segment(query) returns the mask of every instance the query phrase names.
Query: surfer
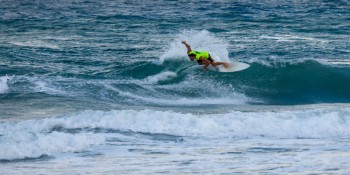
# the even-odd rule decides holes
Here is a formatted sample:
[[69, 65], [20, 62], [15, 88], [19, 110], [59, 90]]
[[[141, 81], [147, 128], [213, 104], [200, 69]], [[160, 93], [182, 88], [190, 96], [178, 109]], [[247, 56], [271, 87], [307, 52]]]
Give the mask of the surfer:
[[210, 64], [215, 67], [219, 65], [224, 65], [225, 68], [228, 68], [230, 65], [228, 63], [224, 62], [215, 62], [208, 52], [200, 51], [195, 51], [191, 49], [190, 45], [185, 42], [187, 41], [182, 41], [182, 45], [183, 43], [185, 45], [187, 49], [187, 53], [191, 61], [194, 61], [195, 58], [200, 66], [201, 65], [205, 64], [205, 65], [202, 69], [203, 72], [206, 71], [207, 68]]

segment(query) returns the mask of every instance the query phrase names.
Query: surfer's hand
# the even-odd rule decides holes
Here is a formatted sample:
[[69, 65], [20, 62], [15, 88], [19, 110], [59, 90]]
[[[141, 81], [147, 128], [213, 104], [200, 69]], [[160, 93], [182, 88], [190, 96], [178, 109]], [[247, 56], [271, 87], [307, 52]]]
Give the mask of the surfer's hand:
[[185, 44], [186, 44], [186, 41], [183, 41], [180, 43]]

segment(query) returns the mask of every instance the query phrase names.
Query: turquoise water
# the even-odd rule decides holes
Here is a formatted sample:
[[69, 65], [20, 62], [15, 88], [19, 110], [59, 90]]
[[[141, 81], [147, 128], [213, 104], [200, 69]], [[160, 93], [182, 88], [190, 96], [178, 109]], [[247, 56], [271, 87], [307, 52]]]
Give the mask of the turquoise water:
[[[349, 173], [350, 127], [350, 60], [350, 3], [346, 1], [207, 1], [194, 2], [161, 0], [152, 1], [67, 1], [1, 1], [0, 33], [0, 164], [3, 174], [26, 174], [108, 174], [113, 173], [158, 174], [229, 174], [233, 173], [250, 174], [311, 174], [345, 174]], [[208, 51], [216, 61], [238, 61], [250, 64], [250, 68], [236, 73], [220, 73], [212, 69], [202, 73], [201, 67], [187, 57], [182, 40], [187, 41], [193, 49]]]

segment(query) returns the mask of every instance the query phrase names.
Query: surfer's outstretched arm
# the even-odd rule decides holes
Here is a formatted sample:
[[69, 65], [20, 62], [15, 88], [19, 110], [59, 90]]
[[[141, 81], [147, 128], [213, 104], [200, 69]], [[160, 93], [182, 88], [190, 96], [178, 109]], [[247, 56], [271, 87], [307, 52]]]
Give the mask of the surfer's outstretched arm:
[[181, 43], [185, 45], [187, 49], [187, 54], [193, 50], [191, 48], [190, 45], [187, 44], [186, 41], [182, 41]]

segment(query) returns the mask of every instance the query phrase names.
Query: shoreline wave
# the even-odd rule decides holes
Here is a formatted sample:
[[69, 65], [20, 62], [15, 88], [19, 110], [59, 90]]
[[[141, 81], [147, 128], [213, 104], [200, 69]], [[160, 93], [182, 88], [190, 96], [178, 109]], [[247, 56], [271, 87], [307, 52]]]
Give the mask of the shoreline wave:
[[123, 135], [130, 137], [138, 133], [154, 135], [165, 135], [177, 137], [182, 137], [185, 141], [207, 139], [253, 139], [258, 138], [265, 139], [339, 139], [349, 137], [350, 133], [348, 129], [350, 126], [350, 108], [319, 108], [321, 109], [285, 110], [278, 112], [264, 111], [250, 112], [232, 111], [220, 114], [207, 114], [199, 115], [188, 113], [180, 113], [171, 111], [141, 110], [140, 111], [130, 110], [94, 111], [89, 110], [73, 114], [50, 118], [40, 119], [34, 119], [17, 122], [6, 122], [0, 123], [0, 137], [1, 145], [0, 160], [13, 160], [39, 157], [45, 155], [51, 156], [56, 153], [69, 152], [78, 152], [83, 151], [97, 145], [103, 145], [108, 143], [108, 133], [118, 133], [113, 135], [117, 138], [123, 139]]

